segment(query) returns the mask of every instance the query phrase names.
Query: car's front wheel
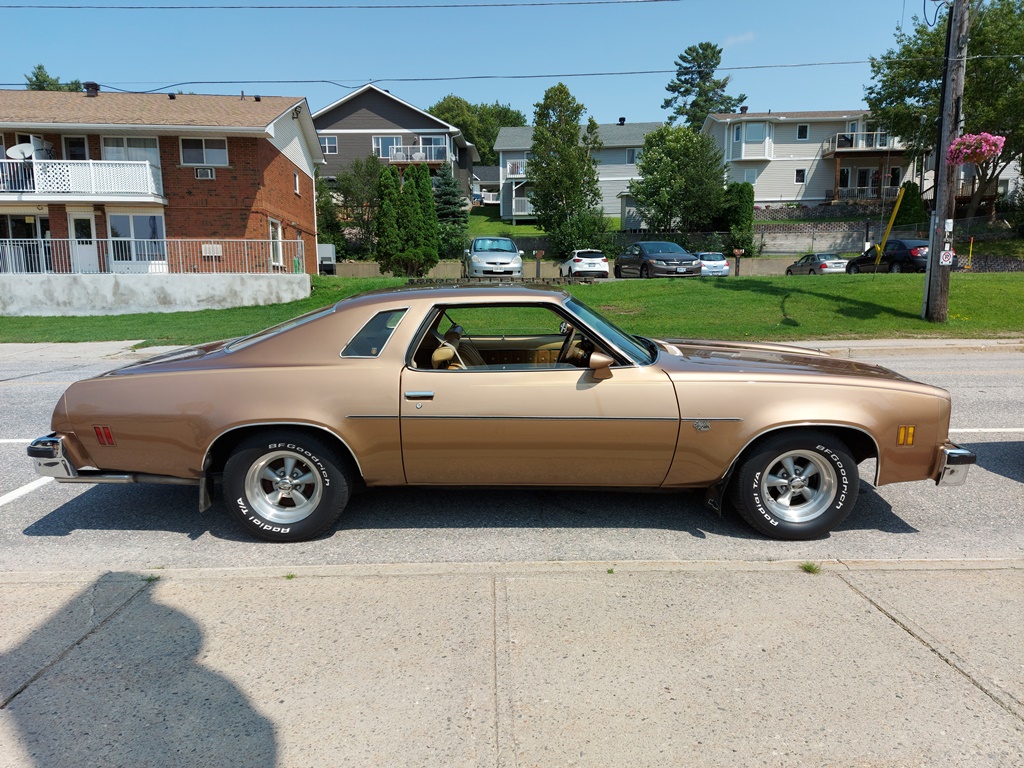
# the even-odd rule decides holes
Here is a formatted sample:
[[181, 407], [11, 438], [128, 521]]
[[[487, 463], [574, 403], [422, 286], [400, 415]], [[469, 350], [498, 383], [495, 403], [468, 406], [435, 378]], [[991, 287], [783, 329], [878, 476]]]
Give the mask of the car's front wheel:
[[792, 276], [794, 274], [792, 270], [791, 269], [787, 269], [785, 273], [787, 277], [788, 276]]
[[852, 264], [847, 266], [846, 272], [849, 274], [856, 274], [860, 272], [858, 265]]
[[615, 278], [620, 279], [622, 278], [621, 268], [617, 265], [615, 265], [614, 268], [613, 273]]
[[644, 279], [647, 279], [651, 277], [648, 265], [647, 264], [643, 264], [640, 269], [639, 276]]
[[822, 537], [843, 522], [856, 502], [859, 489], [859, 471], [850, 451], [840, 439], [828, 433], [815, 430], [803, 430], [776, 435], [757, 444], [742, 457], [730, 487], [730, 497], [739, 514], [754, 528], [769, 537], [787, 540], [804, 540]]
[[243, 441], [230, 456], [224, 470], [225, 495], [230, 512], [249, 533], [271, 541], [288, 542], [314, 538], [334, 524], [347, 504], [351, 491], [351, 472], [334, 450], [320, 440], [300, 432], [286, 431], [266, 431]]

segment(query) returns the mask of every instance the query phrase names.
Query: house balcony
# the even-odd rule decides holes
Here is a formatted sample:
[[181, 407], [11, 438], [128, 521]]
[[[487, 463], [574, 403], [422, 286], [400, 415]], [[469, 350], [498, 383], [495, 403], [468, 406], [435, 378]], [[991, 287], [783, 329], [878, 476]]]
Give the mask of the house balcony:
[[531, 200], [525, 197], [513, 197], [512, 202], [512, 213], [513, 217], [531, 217], [535, 215]]
[[840, 201], [863, 200], [876, 200], [880, 199], [889, 200], [895, 200], [899, 192], [899, 187], [889, 186], [884, 187], [872, 186], [866, 187], [853, 187], [839, 188], [837, 197], [833, 198], [832, 189], [825, 194], [828, 199], [836, 199]]
[[161, 169], [145, 161], [0, 160], [0, 202], [38, 202], [136, 200], [162, 202], [163, 191]]
[[519, 159], [515, 160], [510, 160], [506, 161], [506, 173], [505, 175], [507, 179], [525, 179], [527, 174], [527, 161], [524, 159]]
[[388, 158], [390, 164], [406, 165], [420, 163], [439, 165], [446, 162], [453, 162], [448, 146], [438, 145], [413, 145], [411, 146], [390, 146]]
[[881, 152], [897, 152], [902, 154], [905, 148], [901, 141], [885, 132], [873, 132], [841, 133], [834, 135], [821, 144], [821, 154], [823, 158], [833, 157], [837, 155], [858, 155], [865, 156], [876, 155]]
[[0, 274], [53, 274], [57, 280], [61, 274], [93, 274], [110, 273], [133, 274], [279, 274], [304, 272], [304, 243], [300, 240], [133, 239], [117, 238], [91, 240], [47, 238], [33, 239], [0, 239]]

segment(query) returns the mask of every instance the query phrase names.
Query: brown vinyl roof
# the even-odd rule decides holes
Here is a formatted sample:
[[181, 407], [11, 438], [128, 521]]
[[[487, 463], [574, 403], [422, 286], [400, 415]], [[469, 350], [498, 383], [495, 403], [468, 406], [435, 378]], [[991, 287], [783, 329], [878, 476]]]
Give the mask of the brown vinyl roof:
[[234, 96], [178, 94], [173, 100], [166, 94], [149, 94], [102, 92], [91, 98], [83, 92], [62, 92], [15, 90], [0, 90], [0, 124], [166, 126], [214, 127], [231, 128], [264, 128], [285, 112], [304, 102], [303, 97], [264, 96], [257, 102], [253, 96]]

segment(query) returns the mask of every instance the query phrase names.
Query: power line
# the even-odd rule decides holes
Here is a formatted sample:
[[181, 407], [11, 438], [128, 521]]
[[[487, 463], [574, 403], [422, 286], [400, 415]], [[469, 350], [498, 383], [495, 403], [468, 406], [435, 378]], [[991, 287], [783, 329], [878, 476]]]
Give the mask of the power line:
[[161, 11], [254, 10], [406, 10], [505, 8], [614, 5], [664, 3], [677, 3], [685, 0], [540, 0], [529, 2], [502, 2], [426, 4], [422, 3], [374, 5], [360, 4], [271, 5], [110, 5], [56, 4], [38, 5], [16, 4], [0, 4], [0, 10], [106, 10]]

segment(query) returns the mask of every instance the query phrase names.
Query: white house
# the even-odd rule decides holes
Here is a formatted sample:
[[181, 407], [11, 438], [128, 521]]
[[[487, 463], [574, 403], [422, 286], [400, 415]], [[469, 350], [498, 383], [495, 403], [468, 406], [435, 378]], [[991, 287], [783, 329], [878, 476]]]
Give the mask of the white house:
[[[601, 204], [606, 216], [617, 216], [620, 212], [619, 195], [627, 189], [630, 181], [639, 178], [635, 161], [643, 145], [645, 135], [664, 125], [658, 122], [628, 123], [621, 117], [618, 123], [598, 125], [598, 134], [604, 148], [596, 152], [598, 181], [601, 194]], [[530, 186], [527, 180], [527, 170], [533, 138], [533, 127], [501, 127], [494, 146], [499, 156], [500, 214], [503, 220], [535, 219], [529, 196]]]
[[795, 203], [813, 205], [836, 200], [893, 198], [907, 175], [910, 159], [901, 141], [890, 135], [863, 110], [753, 113], [742, 106], [739, 113], [709, 114], [700, 130], [713, 138], [729, 168], [727, 181], [750, 182], [754, 187], [756, 205]]

